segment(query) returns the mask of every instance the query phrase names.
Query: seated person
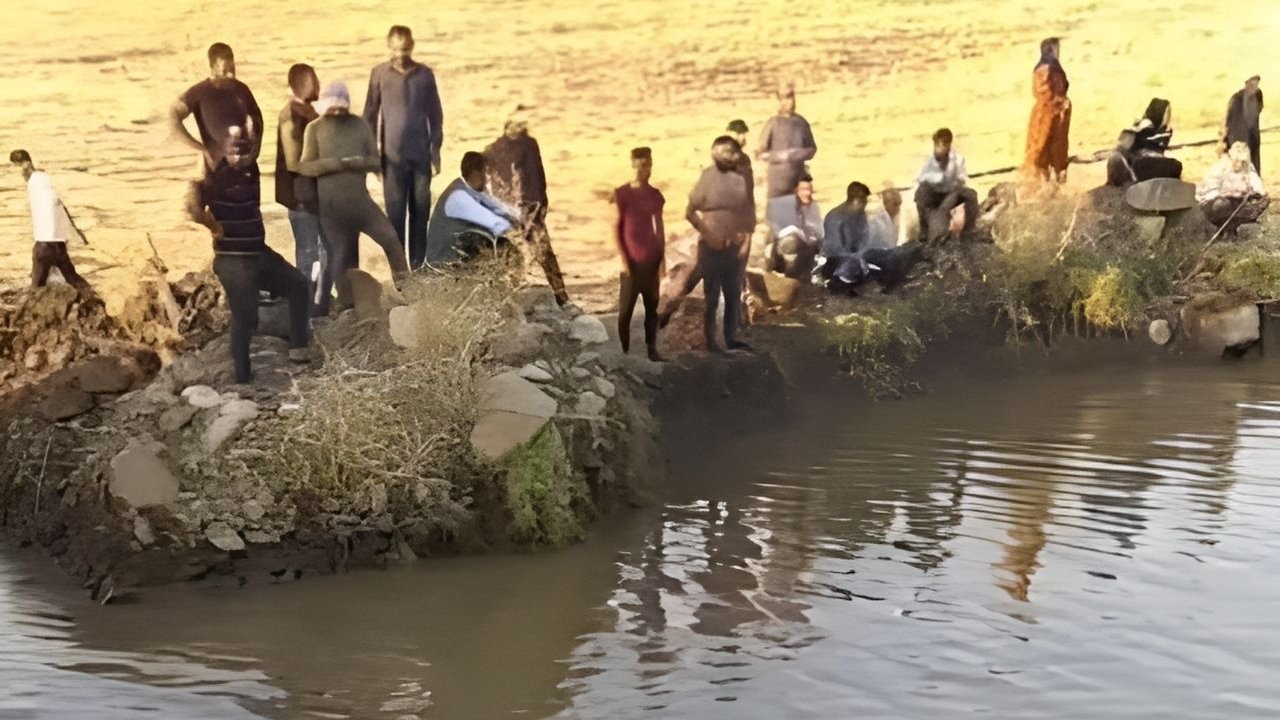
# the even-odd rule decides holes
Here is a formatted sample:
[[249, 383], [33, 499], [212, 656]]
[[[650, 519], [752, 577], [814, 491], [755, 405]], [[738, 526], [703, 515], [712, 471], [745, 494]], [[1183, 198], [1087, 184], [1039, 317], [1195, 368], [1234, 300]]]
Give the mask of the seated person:
[[1180, 161], [1165, 156], [1172, 137], [1171, 118], [1171, 106], [1168, 100], [1154, 98], [1150, 102], [1144, 116], [1131, 128], [1122, 131], [1116, 147], [1107, 162], [1107, 185], [1115, 187], [1126, 187], [1131, 184], [1154, 178], [1181, 179], [1182, 165]]
[[1211, 167], [1204, 181], [1197, 188], [1196, 196], [1206, 217], [1216, 225], [1221, 226], [1230, 222], [1233, 229], [1241, 224], [1256, 222], [1270, 202], [1262, 181], [1252, 163], [1250, 151], [1246, 144], [1238, 142], [1233, 144], [1227, 154]]
[[933, 135], [934, 151], [927, 160], [919, 175], [915, 199], [920, 215], [921, 239], [928, 242], [943, 238], [950, 234], [951, 211], [958, 205], [964, 204], [965, 219], [962, 233], [972, 231], [979, 213], [977, 192], [967, 187], [968, 177], [963, 156], [953, 150], [953, 134], [948, 128], [942, 128]]
[[486, 192], [486, 162], [483, 155], [477, 152], [466, 152], [461, 160], [461, 176], [448, 185], [441, 194], [429, 221], [427, 235], [427, 262], [442, 263], [475, 256], [486, 245], [497, 246], [521, 219], [520, 211], [502, 202]]
[[901, 220], [902, 197], [900, 192], [889, 183], [885, 183], [884, 188], [880, 193], [881, 209], [869, 219], [869, 247], [881, 249], [890, 249], [896, 247], [898, 243]]
[[803, 174], [799, 180], [794, 193], [770, 199], [766, 211], [766, 219], [769, 225], [771, 239], [765, 250], [766, 269], [783, 274], [792, 279], [807, 279], [812, 271], [823, 240], [823, 222], [821, 212], [813, 197], [813, 183], [811, 175]]
[[887, 288], [905, 278], [906, 271], [920, 255], [922, 247], [918, 242], [888, 249], [871, 246], [871, 225], [866, 215], [866, 205], [871, 193], [866, 185], [855, 181], [848, 186], [846, 202], [829, 212], [824, 221], [824, 238], [822, 246], [822, 259], [817, 272], [831, 292], [855, 295], [854, 286], [868, 278], [877, 279]]

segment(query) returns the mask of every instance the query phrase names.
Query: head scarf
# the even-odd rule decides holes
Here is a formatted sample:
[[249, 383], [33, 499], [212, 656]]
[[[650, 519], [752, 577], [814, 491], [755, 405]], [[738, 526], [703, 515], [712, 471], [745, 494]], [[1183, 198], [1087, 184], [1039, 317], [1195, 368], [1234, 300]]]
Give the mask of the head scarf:
[[333, 108], [338, 107], [350, 109], [350, 96], [346, 85], [341, 82], [333, 82], [327, 86], [313, 105], [319, 114], [323, 115]]

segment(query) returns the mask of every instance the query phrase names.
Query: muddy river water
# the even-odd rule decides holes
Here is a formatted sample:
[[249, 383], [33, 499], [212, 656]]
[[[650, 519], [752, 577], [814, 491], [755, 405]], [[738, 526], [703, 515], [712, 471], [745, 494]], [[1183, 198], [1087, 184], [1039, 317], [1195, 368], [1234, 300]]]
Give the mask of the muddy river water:
[[586, 544], [536, 556], [441, 559], [406, 568], [240, 590], [170, 588], [128, 605], [95, 607], [38, 558], [7, 550], [0, 561], [0, 718], [741, 718], [751, 720], [786, 718], [1275, 718], [1280, 709], [1280, 365], [1272, 361], [1032, 375], [875, 405], [835, 398], [811, 402], [786, 428], [673, 451], [673, 476], [652, 506], [603, 523]]

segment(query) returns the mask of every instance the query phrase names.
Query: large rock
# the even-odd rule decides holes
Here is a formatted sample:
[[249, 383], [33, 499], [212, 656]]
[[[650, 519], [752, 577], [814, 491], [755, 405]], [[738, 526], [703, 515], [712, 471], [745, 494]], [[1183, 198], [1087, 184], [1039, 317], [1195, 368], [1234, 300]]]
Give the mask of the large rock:
[[569, 335], [571, 339], [587, 344], [603, 344], [609, 340], [609, 334], [603, 322], [595, 316], [583, 314], [576, 317], [571, 323]]
[[1227, 349], [1245, 348], [1260, 340], [1261, 334], [1260, 312], [1256, 303], [1239, 304], [1235, 306], [1199, 308], [1192, 302], [1182, 309], [1182, 326], [1195, 345], [1211, 352], [1219, 353]]
[[1196, 205], [1195, 185], [1177, 179], [1167, 178], [1155, 178], [1130, 185], [1125, 194], [1125, 201], [1132, 207], [1139, 210], [1151, 212], [1165, 212], [1186, 209]]
[[363, 270], [352, 269], [347, 271], [347, 278], [350, 283], [353, 304], [357, 314], [361, 319], [376, 318], [381, 316], [383, 312], [382, 301], [383, 287], [373, 276]]
[[244, 425], [258, 416], [259, 412], [257, 404], [248, 400], [233, 400], [222, 407], [219, 415], [206, 429], [203, 436], [203, 444], [206, 452], [213, 452], [219, 449], [226, 442], [236, 436]]
[[479, 409], [483, 411], [505, 411], [548, 419], [554, 415], [557, 403], [540, 390], [536, 385], [513, 372], [506, 372], [490, 378], [481, 386]]
[[534, 383], [545, 383], [550, 382], [554, 379], [552, 374], [547, 370], [535, 364], [527, 364], [517, 372], [521, 377]]
[[85, 361], [76, 367], [74, 372], [78, 386], [88, 393], [123, 393], [131, 388], [135, 379], [134, 374], [122, 359], [106, 356], [96, 356]]
[[607, 407], [607, 401], [602, 397], [594, 392], [587, 391], [580, 394], [577, 399], [574, 410], [576, 414], [586, 418], [593, 419], [603, 417]]
[[498, 459], [531, 439], [555, 414], [558, 404], [531, 382], [511, 371], [489, 379], [481, 388], [480, 417], [471, 435], [471, 441], [476, 450], [490, 459]]
[[519, 366], [537, 357], [541, 352], [544, 336], [552, 332], [551, 328], [541, 323], [513, 322], [506, 323], [494, 336], [489, 347], [494, 360], [507, 365]]
[[157, 505], [172, 506], [178, 500], [179, 481], [159, 455], [160, 447], [154, 444], [137, 444], [126, 448], [114, 457], [110, 464], [110, 476], [108, 488], [112, 496], [125, 501], [135, 508]]
[[158, 420], [158, 425], [161, 431], [167, 433], [176, 432], [189, 424], [195, 415], [199, 412], [199, 408], [189, 404], [177, 404], [165, 410]]
[[423, 307], [419, 305], [406, 305], [392, 308], [389, 313], [389, 331], [392, 341], [398, 346], [405, 349], [417, 349], [422, 343], [421, 331], [422, 323], [420, 313], [424, 311]]
[[290, 332], [290, 318], [288, 302], [284, 299], [279, 299], [270, 303], [259, 305], [258, 312], [258, 325], [254, 335], [265, 337], [272, 337], [288, 339]]
[[776, 272], [751, 270], [747, 272], [749, 290], [755, 295], [762, 298], [769, 306], [791, 307], [802, 285], [801, 282]]
[[40, 402], [37, 409], [41, 416], [52, 422], [58, 422], [74, 418], [91, 410], [95, 405], [92, 395], [76, 387], [65, 385], [56, 389]]
[[209, 525], [205, 532], [205, 538], [215, 547], [225, 552], [237, 552], [245, 550], [245, 542], [237, 532], [225, 523], [216, 522]]
[[221, 406], [224, 402], [220, 394], [211, 387], [204, 385], [194, 385], [183, 390], [182, 397], [186, 399], [189, 404], [200, 409], [207, 409]]
[[1132, 218], [1132, 222], [1136, 232], [1135, 243], [1141, 247], [1154, 248], [1161, 238], [1166, 224], [1166, 218], [1161, 215], [1140, 215]]

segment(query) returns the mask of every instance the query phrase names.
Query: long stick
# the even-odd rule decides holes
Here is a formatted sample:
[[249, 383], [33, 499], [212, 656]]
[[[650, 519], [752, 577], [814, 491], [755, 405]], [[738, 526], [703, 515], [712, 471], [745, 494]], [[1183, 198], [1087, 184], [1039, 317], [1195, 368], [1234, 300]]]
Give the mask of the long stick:
[[51, 432], [47, 442], [37, 483], [37, 490], [33, 512], [33, 516], [38, 515], [42, 490], [43, 480], [45, 476], [47, 467], [47, 462], [51, 446], [53, 434]]
[[1200, 253], [1196, 264], [1188, 275], [1178, 282], [1179, 285], [1184, 284], [1194, 277], [1203, 267], [1205, 260], [1205, 256], [1210, 248], [1222, 235], [1231, 222], [1249, 201], [1250, 197], [1246, 196], [1223, 224], [1214, 234], [1202, 249]]

